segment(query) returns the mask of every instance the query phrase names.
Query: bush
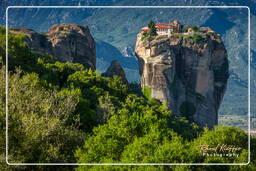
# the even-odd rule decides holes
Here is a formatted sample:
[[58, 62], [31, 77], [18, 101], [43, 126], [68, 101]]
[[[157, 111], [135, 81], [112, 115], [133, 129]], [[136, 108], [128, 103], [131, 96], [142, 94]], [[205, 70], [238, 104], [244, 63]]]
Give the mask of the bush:
[[204, 40], [201, 35], [197, 34], [193, 34], [192, 37], [193, 42], [197, 42], [196, 43]]
[[148, 38], [149, 36], [150, 38], [150, 35], [148, 31], [143, 31], [142, 35], [141, 40], [142, 41]]
[[[16, 71], [17, 73], [13, 74], [8, 78], [10, 79], [9, 86], [9, 94], [8, 98], [9, 106], [8, 110], [9, 122], [9, 162], [74, 162], [74, 157], [72, 153], [83, 141], [84, 133], [78, 130], [75, 126], [79, 124], [79, 117], [74, 112], [78, 100], [79, 94], [79, 90], [65, 90], [58, 92], [55, 90], [45, 90], [40, 84], [39, 76], [35, 74], [25, 74], [20, 71]], [[3, 69], [0, 74], [1, 84], [0, 88], [2, 100], [5, 96], [4, 81], [5, 77]], [[1, 100], [1, 108], [4, 108], [4, 101]], [[1, 111], [1, 118], [6, 112]]]
[[[171, 149], [175, 151], [178, 150], [174, 145], [182, 145], [182, 139], [175, 133], [172, 130], [169, 126], [168, 118], [170, 117], [170, 113], [167, 109], [165, 105], [160, 105], [159, 102], [153, 101], [148, 101], [135, 95], [129, 95], [122, 104], [121, 108], [114, 112], [112, 117], [108, 120], [106, 124], [95, 128], [93, 131], [93, 135], [85, 141], [84, 147], [77, 150], [76, 155], [78, 158], [78, 162], [126, 162], [149, 162], [165, 160], [163, 156], [160, 159], [159, 155], [165, 154], [160, 152], [166, 148], [166, 152]], [[77, 170], [82, 170], [86, 168], [81, 166]], [[162, 145], [163, 149], [158, 148]], [[184, 154], [179, 157], [183, 158]], [[173, 151], [169, 151], [170, 155]], [[154, 153], [158, 155], [154, 157]], [[178, 148], [181, 149], [181, 146]]]
[[142, 93], [147, 99], [151, 99], [151, 88], [149, 87], [145, 87], [142, 89]]
[[200, 30], [199, 29], [197, 26], [191, 26], [190, 28], [194, 31], [196, 32]]

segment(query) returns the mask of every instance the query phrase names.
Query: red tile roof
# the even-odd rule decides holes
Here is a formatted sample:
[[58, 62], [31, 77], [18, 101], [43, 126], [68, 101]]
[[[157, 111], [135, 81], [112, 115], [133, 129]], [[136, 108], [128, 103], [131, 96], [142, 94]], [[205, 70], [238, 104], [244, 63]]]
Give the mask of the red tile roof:
[[[175, 27], [174, 24], [170, 23], [156, 23], [155, 25], [156, 29], [169, 29], [167, 28], [173, 29]], [[145, 31], [149, 31], [151, 29], [147, 28], [144, 28], [141, 30]]]

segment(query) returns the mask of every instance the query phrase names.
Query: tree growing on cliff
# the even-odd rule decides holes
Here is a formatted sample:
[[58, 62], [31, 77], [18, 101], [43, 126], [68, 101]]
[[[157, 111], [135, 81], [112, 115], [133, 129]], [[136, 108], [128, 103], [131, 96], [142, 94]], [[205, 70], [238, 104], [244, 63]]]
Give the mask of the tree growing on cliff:
[[148, 25], [149, 30], [150, 28], [149, 35], [152, 36], [156, 36], [157, 34], [155, 24], [155, 22], [151, 20]]

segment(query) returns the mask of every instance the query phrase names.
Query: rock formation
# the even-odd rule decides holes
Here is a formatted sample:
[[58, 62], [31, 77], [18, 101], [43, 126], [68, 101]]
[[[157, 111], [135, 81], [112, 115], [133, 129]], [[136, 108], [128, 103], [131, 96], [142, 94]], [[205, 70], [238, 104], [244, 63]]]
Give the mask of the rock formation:
[[105, 73], [102, 73], [102, 76], [109, 77], [113, 77], [114, 75], [119, 76], [121, 77], [122, 81], [126, 84], [128, 84], [128, 82], [126, 78], [125, 73], [123, 69], [119, 63], [115, 60], [114, 61], [113, 60]]
[[48, 32], [44, 34], [38, 33], [31, 29], [19, 28], [9, 30], [15, 34], [21, 34], [25, 35], [25, 40], [29, 48], [33, 49], [32, 50], [51, 55], [55, 57], [59, 60], [63, 62], [70, 61], [68, 62], [82, 63], [85, 67], [95, 69], [96, 65], [96, 60], [95, 43], [93, 38], [91, 35], [88, 27], [81, 26], [74, 24], [58, 24], [52, 26]]
[[193, 120], [201, 126], [206, 126], [211, 128], [218, 123], [218, 110], [226, 88], [228, 76], [228, 62], [226, 49], [221, 39], [220, 35], [210, 30], [205, 29], [201, 29], [194, 33], [174, 33], [170, 36], [162, 36], [158, 35], [145, 38], [142, 31], [137, 35], [137, 39], [135, 51], [138, 58], [141, 78], [141, 85], [142, 89], [150, 89], [151, 97], [167, 102], [169, 108], [178, 116], [184, 116], [189, 119]]

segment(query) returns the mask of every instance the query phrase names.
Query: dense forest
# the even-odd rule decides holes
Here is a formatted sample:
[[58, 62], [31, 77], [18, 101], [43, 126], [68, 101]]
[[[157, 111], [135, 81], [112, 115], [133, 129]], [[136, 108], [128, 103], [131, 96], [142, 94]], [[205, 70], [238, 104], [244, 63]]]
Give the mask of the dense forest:
[[[133, 83], [128, 84], [123, 83], [121, 78], [116, 76], [112, 78], [100, 76], [99, 72], [84, 68], [81, 64], [68, 62], [62, 63], [50, 56], [33, 51], [27, 48], [23, 35], [15, 35], [9, 34], [8, 65], [9, 84], [8, 95], [8, 138], [9, 142], [8, 159], [10, 163], [140, 163], [248, 163], [248, 135], [241, 129], [228, 126], [217, 126], [213, 129], [201, 128], [191, 121], [184, 117], [177, 117], [173, 115], [171, 110], [168, 110], [165, 104], [144, 94], [137, 85]], [[6, 83], [5, 38], [5, 29], [0, 27], [0, 55], [1, 59], [0, 70], [0, 136], [0, 170], [110, 170], [211, 170], [215, 169], [234, 170], [256, 170], [255, 160], [256, 138], [251, 138], [251, 164], [244, 166], [136, 166], [57, 166], [8, 166], [5, 161], [5, 105], [6, 100], [5, 87]], [[206, 156], [202, 154], [201, 144], [213, 147], [223, 144], [242, 148], [236, 152], [239, 156]]]

